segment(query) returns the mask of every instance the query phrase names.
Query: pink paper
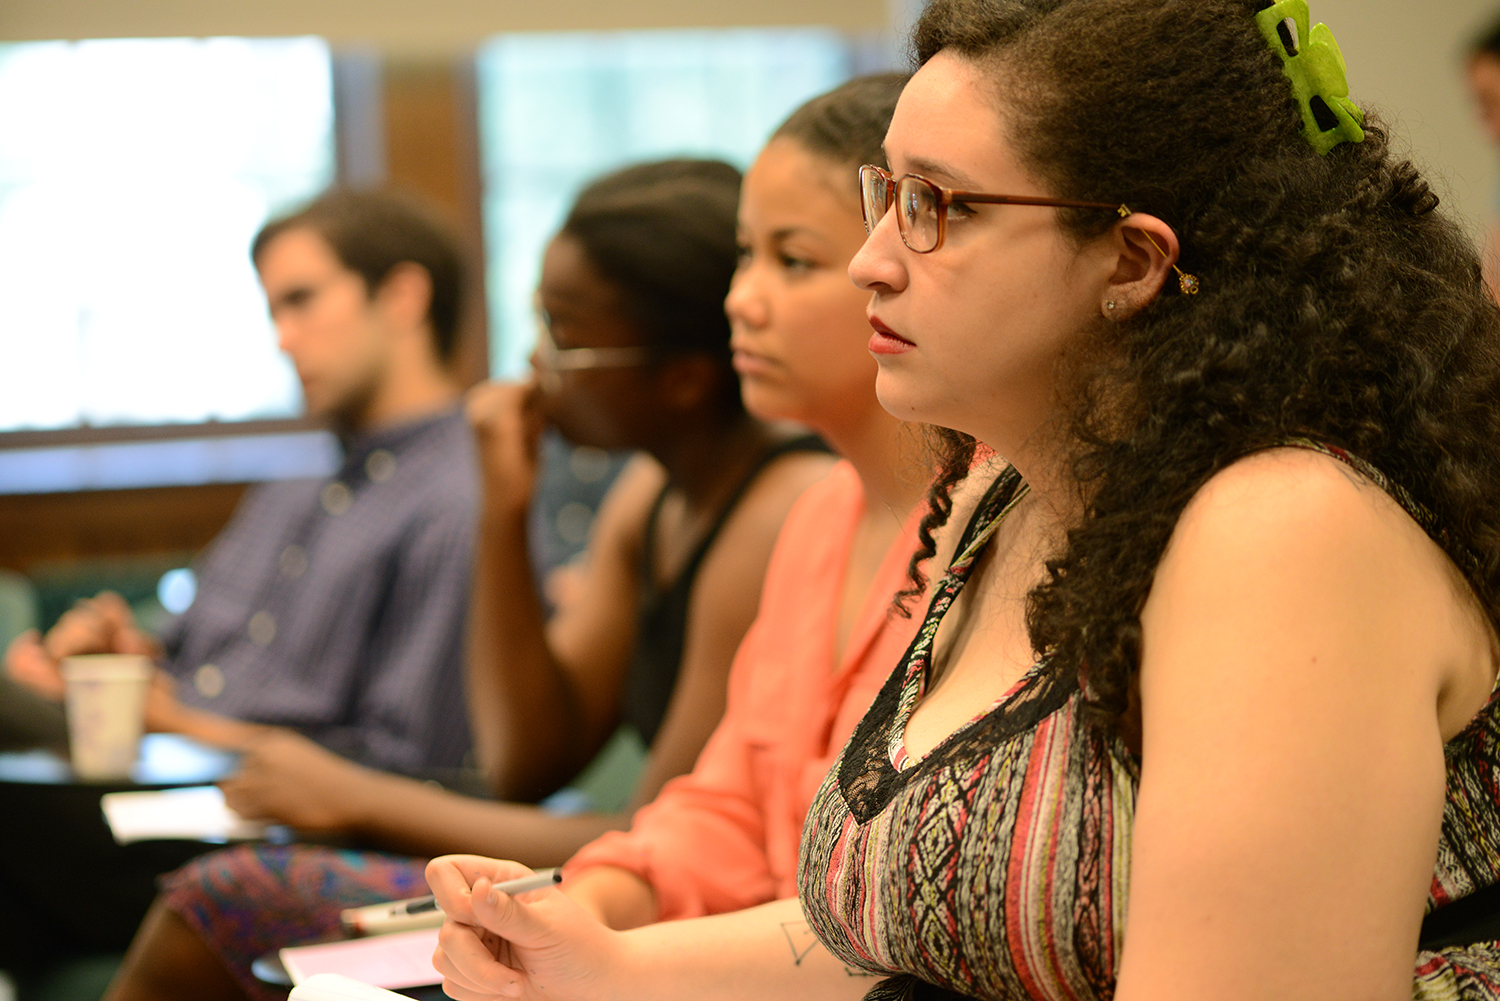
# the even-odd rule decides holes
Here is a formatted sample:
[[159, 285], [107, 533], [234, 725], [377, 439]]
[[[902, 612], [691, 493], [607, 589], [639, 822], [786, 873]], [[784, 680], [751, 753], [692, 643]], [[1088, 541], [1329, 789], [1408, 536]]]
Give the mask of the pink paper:
[[338, 973], [387, 990], [438, 984], [443, 980], [432, 965], [431, 958], [437, 946], [439, 928], [429, 928], [337, 942], [280, 949], [280, 957], [294, 984], [299, 984], [307, 977], [320, 973]]

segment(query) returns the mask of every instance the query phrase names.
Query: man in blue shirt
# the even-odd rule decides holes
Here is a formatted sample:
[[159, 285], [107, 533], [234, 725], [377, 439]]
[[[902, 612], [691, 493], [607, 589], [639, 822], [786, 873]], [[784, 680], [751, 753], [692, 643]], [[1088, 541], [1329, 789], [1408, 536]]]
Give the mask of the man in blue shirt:
[[[334, 192], [260, 232], [251, 250], [283, 348], [297, 368], [309, 414], [325, 421], [343, 442], [343, 462], [331, 478], [264, 484], [252, 490], [199, 563], [196, 598], [159, 640], [140, 631], [120, 597], [106, 594], [75, 606], [46, 636], [22, 635], [6, 653], [9, 677], [55, 700], [63, 695], [57, 660], [71, 652], [148, 652], [162, 667], [149, 701], [147, 727], [245, 750], [286, 738], [288, 728], [365, 765], [412, 774], [458, 767], [471, 745], [463, 694], [463, 640], [479, 494], [477, 463], [471, 432], [459, 407], [460, 387], [450, 368], [460, 314], [461, 256], [445, 233], [400, 201], [367, 192]], [[8, 903], [0, 922], [0, 963], [23, 987], [59, 958], [125, 947], [154, 895], [156, 877], [211, 845], [173, 842], [117, 847], [103, 827], [96, 790], [59, 790], [57, 797], [10, 786], [0, 814], [0, 898]]]
[[304, 210], [262, 229], [251, 248], [281, 343], [299, 373], [308, 413], [327, 422], [343, 441], [344, 463], [331, 479], [266, 484], [253, 490], [199, 563], [197, 598], [158, 641], [138, 630], [123, 602], [109, 594], [78, 605], [45, 637], [23, 635], [6, 654], [10, 675], [44, 694], [61, 697], [56, 661], [68, 653], [94, 651], [149, 652], [157, 657], [165, 672], [151, 699], [147, 725], [227, 746], [243, 746], [265, 725], [290, 727], [337, 752], [374, 767], [407, 772], [458, 766], [470, 746], [462, 690], [462, 647], [478, 489], [472, 438], [458, 405], [460, 387], [450, 367], [461, 309], [461, 255], [444, 232], [402, 202], [370, 192], [330, 192]]

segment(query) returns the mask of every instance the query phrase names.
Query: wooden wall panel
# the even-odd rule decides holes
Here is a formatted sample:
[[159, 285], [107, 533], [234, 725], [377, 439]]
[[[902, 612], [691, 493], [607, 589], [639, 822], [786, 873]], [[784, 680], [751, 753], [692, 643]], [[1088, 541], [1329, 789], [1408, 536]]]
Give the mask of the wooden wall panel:
[[437, 206], [454, 224], [471, 266], [468, 296], [456, 357], [457, 374], [466, 386], [487, 376], [487, 311], [484, 304], [481, 199], [474, 72], [471, 57], [387, 60], [383, 69], [383, 127], [385, 154], [385, 184], [414, 193]]
[[53, 494], [0, 496], [0, 566], [26, 573], [39, 566], [74, 561], [198, 551], [222, 529], [246, 488], [241, 484], [214, 484], [203, 486]]

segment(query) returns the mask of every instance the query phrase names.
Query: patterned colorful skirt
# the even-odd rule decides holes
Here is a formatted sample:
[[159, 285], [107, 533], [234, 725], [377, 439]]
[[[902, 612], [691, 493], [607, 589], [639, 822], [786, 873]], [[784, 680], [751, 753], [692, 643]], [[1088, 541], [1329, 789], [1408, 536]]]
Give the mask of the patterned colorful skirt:
[[254, 845], [235, 846], [201, 856], [161, 880], [161, 898], [167, 907], [187, 921], [255, 1001], [284, 1001], [287, 990], [258, 981], [250, 966], [259, 957], [285, 946], [339, 936], [342, 909], [428, 894], [424, 873], [427, 859], [308, 845]]

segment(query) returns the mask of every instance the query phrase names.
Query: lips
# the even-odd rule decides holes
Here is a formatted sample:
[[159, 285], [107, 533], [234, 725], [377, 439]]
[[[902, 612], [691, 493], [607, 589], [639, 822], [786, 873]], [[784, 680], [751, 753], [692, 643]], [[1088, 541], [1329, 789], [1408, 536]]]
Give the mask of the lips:
[[738, 375], [742, 377], [753, 377], [767, 374], [775, 367], [775, 363], [769, 358], [741, 349], [735, 349], [732, 353], [732, 366]]
[[903, 353], [915, 347], [914, 343], [898, 335], [876, 316], [869, 316], [869, 322], [873, 332], [869, 345], [869, 349], [873, 354], [882, 355], [891, 355]]

